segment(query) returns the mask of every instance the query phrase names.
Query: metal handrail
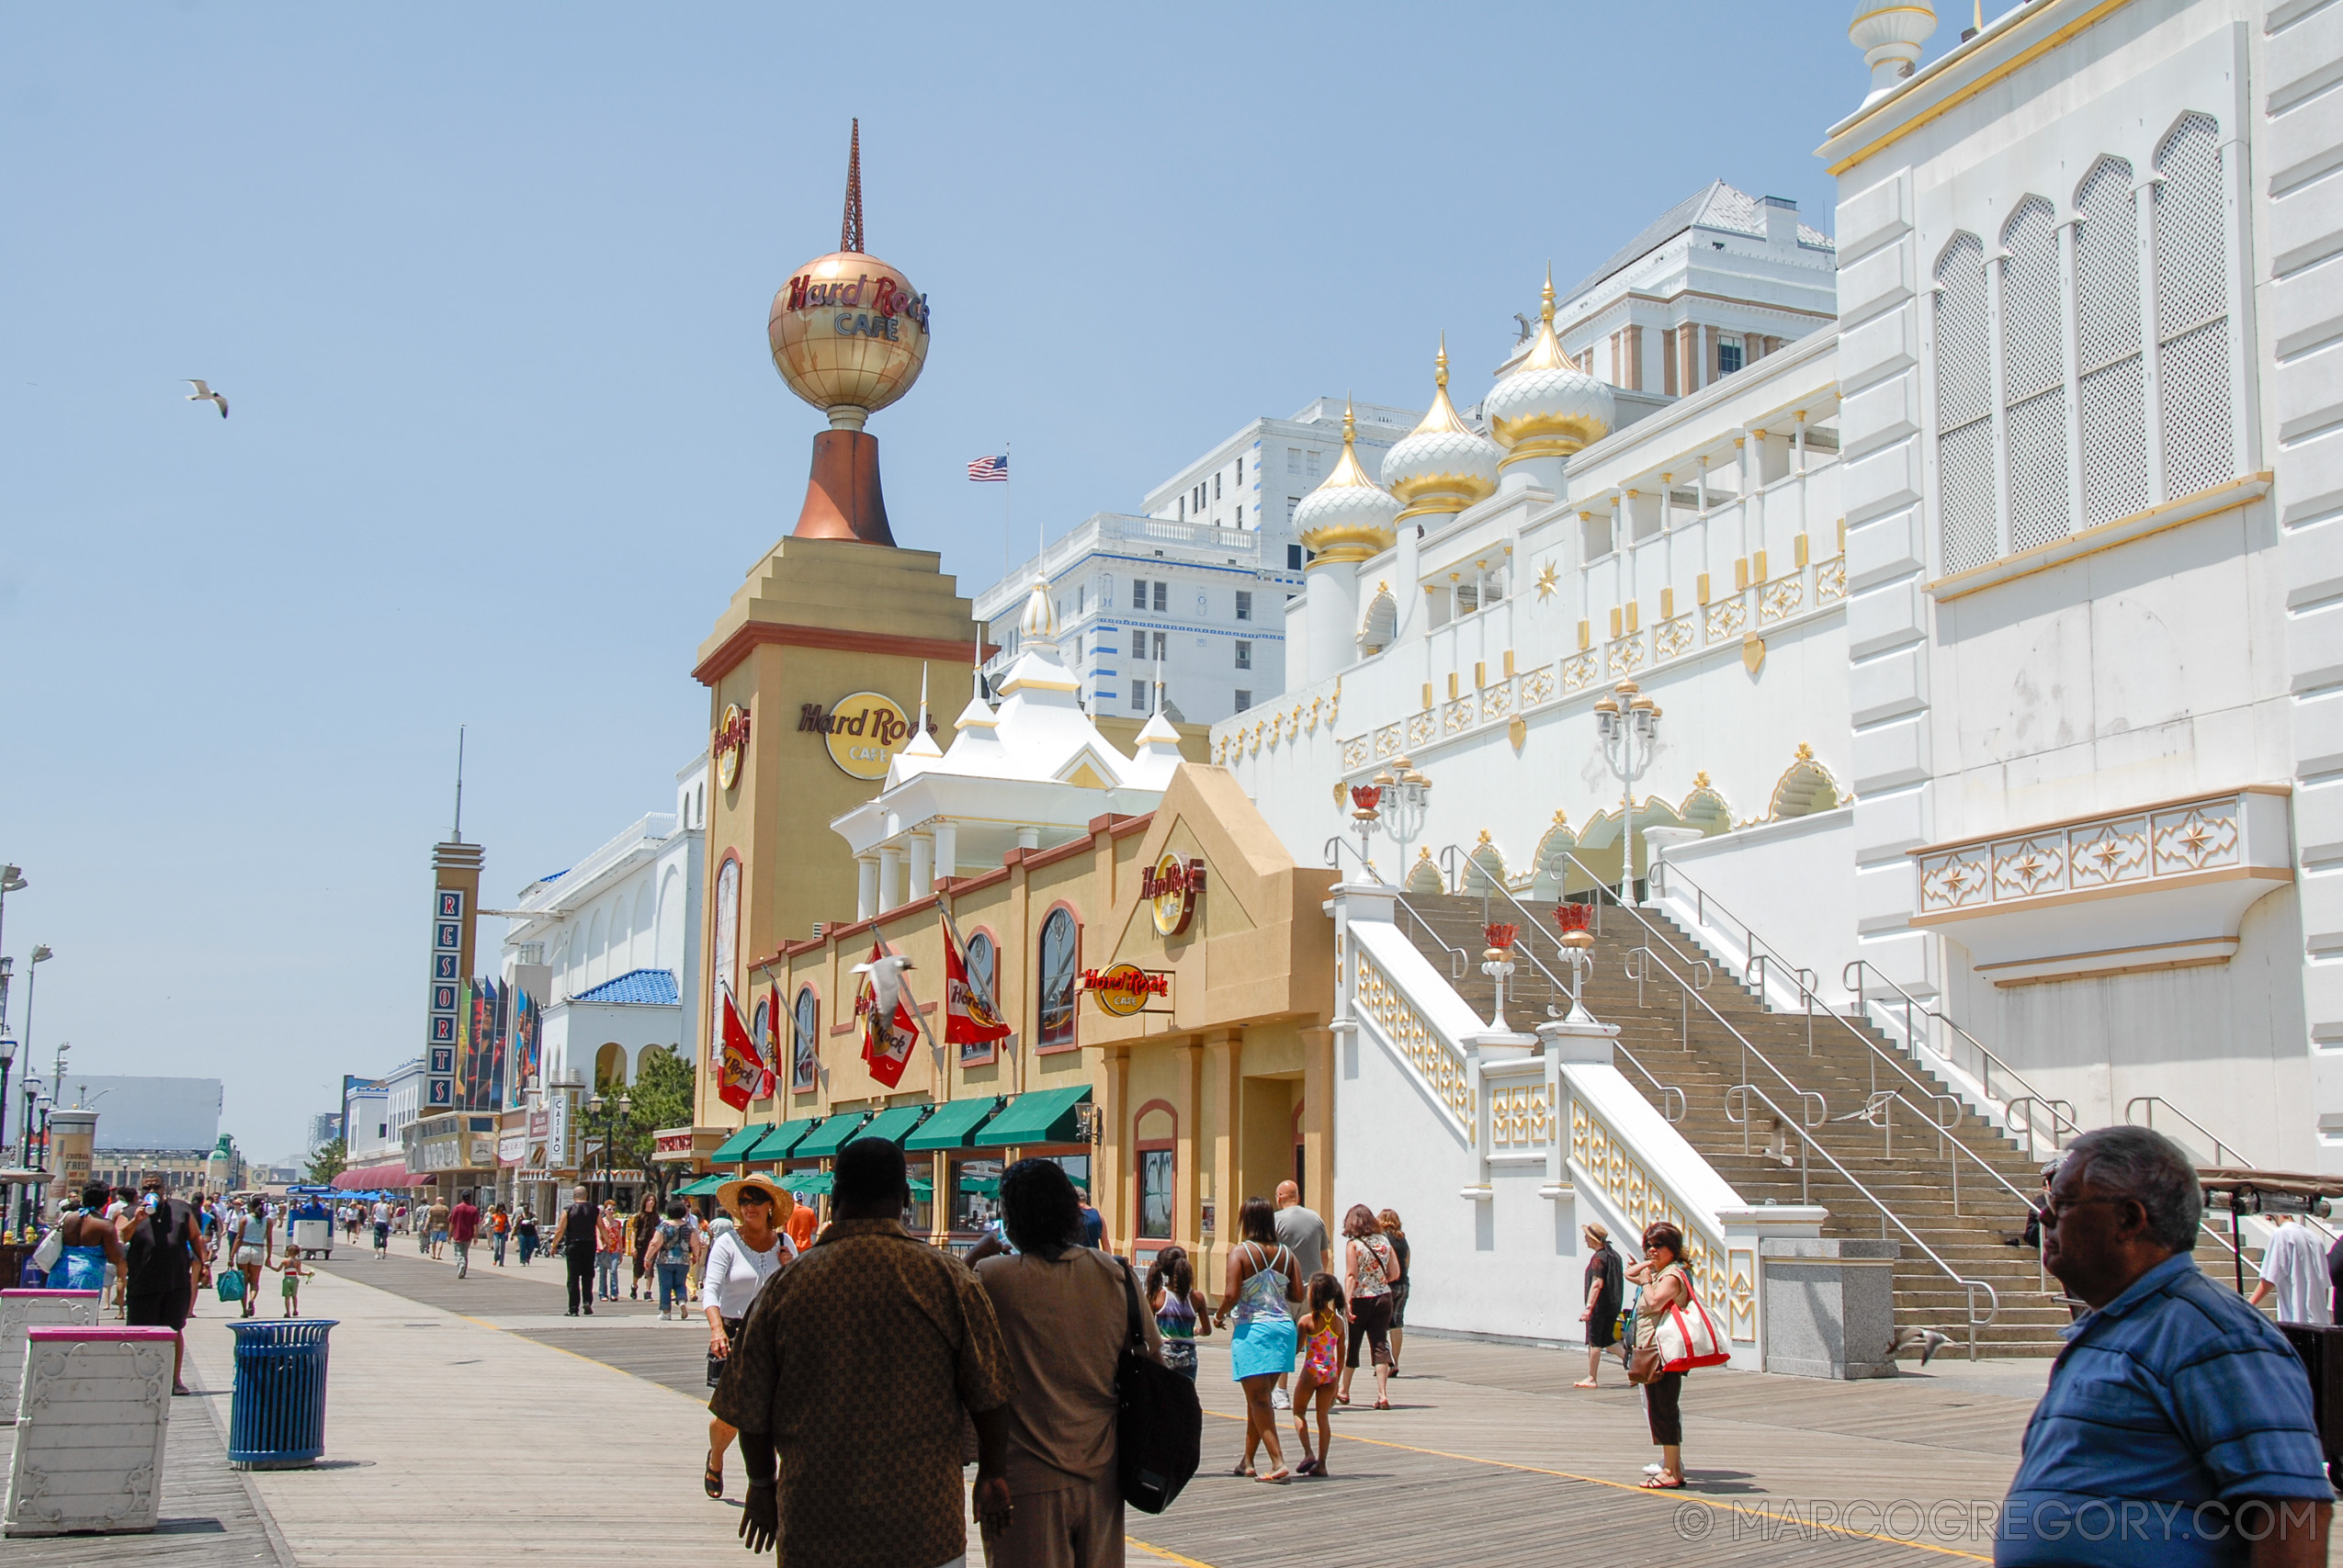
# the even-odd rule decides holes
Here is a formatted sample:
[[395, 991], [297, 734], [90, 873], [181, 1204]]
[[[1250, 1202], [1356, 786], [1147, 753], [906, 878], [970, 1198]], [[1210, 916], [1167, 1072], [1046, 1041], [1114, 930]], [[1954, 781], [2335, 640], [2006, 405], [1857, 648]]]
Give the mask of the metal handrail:
[[[2055, 1154], [2068, 1139], [2083, 1132], [2071, 1101], [2045, 1095], [1950, 1016], [1919, 1001], [1867, 960], [1851, 960], [1842, 970], [1841, 983], [1854, 994], [1859, 1007], [1868, 1007], [1869, 995], [1865, 976], [1895, 992], [1903, 1001], [1907, 1042], [1916, 1048], [1920, 1043], [1915, 1021], [1917, 1016], [1936, 1020], [1965, 1041], [1987, 1067], [1977, 1079], [1989, 1100], [1995, 1098], [1992, 1076], [1996, 1070], [2023, 1089], [2024, 1094], [2002, 1100], [2006, 1115], [2018, 1104], [2041, 1107], [2053, 1119], [2048, 1134], [2050, 1150]], [[2028, 1158], [2034, 1158], [2035, 1119], [2030, 1113], [2025, 1121]]]
[[[2154, 1117], [2158, 1105], [2179, 1120], [2212, 1144], [2216, 1163], [2253, 1168], [2254, 1165], [2221, 1138], [2159, 1094], [2134, 1096], [2125, 1105], [2124, 1117], [2126, 1124], [2140, 1125], [2155, 1130]], [[2135, 1119], [2134, 1111], [2144, 1105], [2148, 1109], [2145, 1120]]]
[[[1976, 1359], [1976, 1330], [1990, 1325], [1998, 1315], [1998, 1297], [1989, 1281], [1962, 1276], [1894, 1213], [1804, 1128], [1800, 1126], [1802, 1196], [1806, 1192], [1805, 1161], [1810, 1154], [1818, 1154], [1851, 1186], [1880, 1213], [1883, 1240], [1891, 1223], [1924, 1256], [1965, 1292], [1970, 1359]], [[1795, 1120], [1753, 1085], [1744, 1082], [1727, 1090], [1727, 1118], [1743, 1123], [1747, 1141], [1748, 1100], [1752, 1097], [1765, 1105], [1782, 1125], [1794, 1124]], [[1987, 1303], [1982, 1317], [1976, 1312], [1976, 1292], [1983, 1290]], [[1742, 1115], [1733, 1115], [1734, 1099], [1738, 1095]]]
[[[1663, 1119], [1671, 1123], [1681, 1122], [1688, 1112], [1688, 1100], [1681, 1087], [1664, 1082], [1652, 1073], [1623, 1041], [1613, 1040], [1613, 1051], [1627, 1061], [1658, 1096]], [[1394, 902], [1421, 925], [1434, 942], [1452, 955], [1452, 978], [1462, 978], [1471, 955], [1448, 944], [1421, 912], [1408, 903], [1407, 896], [1394, 889]], [[1528, 948], [1517, 945], [1517, 949], [1545, 977], [1554, 995], [1569, 996], [1571, 989]], [[1500, 887], [1508, 902], [1524, 918], [1523, 931], [1540, 930], [1529, 910]], [[1549, 998], [1549, 1017], [1559, 1013]]]
[[[1749, 982], [1762, 1003], [1772, 961], [1788, 967], [1795, 979], [1806, 1021], [1808, 1050], [1812, 1055], [1815, 1004], [1818, 999], [1818, 971], [1798, 964], [1758, 934], [1749, 923], [1715, 901], [1715, 909], [1728, 921], [1742, 926]], [[1941, 1123], [1934, 1115], [1923, 1118], [1938, 1125], [1957, 1125], [1962, 1104], [1958, 1097], [1920, 1077], [1905, 1060], [1884, 1047], [1853, 1021], [1826, 1004], [1822, 1014], [1838, 1022], [1866, 1050], [1873, 1095], [1879, 1093], [1878, 1070], [1884, 1062], [1914, 1090], [1932, 1101], [1941, 1100], [1956, 1108], [1953, 1123]], [[1707, 908], [1713, 901], [1694, 879], [1670, 865], [1663, 855], [1657, 863], [1658, 891], [1664, 896], [1669, 877], [1681, 875], [1684, 884], [1694, 892], [1696, 920], [1704, 927]]]

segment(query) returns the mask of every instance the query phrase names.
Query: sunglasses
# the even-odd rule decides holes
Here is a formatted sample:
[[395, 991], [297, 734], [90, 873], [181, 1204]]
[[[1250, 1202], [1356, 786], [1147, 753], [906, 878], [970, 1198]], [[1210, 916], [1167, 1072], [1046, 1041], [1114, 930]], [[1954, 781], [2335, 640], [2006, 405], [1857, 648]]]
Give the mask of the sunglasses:
[[745, 1203], [752, 1202], [769, 1205], [775, 1201], [772, 1194], [763, 1189], [750, 1188], [742, 1190], [739, 1195], [739, 1201]]

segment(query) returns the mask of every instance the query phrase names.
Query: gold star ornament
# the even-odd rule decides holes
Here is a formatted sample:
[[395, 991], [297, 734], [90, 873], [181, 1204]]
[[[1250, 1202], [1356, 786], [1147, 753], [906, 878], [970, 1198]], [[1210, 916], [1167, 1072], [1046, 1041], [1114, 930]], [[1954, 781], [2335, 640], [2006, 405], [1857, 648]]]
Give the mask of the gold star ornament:
[[1548, 599], [1558, 588], [1558, 571], [1555, 563], [1549, 561], [1543, 565], [1535, 581], [1535, 587], [1540, 600]]

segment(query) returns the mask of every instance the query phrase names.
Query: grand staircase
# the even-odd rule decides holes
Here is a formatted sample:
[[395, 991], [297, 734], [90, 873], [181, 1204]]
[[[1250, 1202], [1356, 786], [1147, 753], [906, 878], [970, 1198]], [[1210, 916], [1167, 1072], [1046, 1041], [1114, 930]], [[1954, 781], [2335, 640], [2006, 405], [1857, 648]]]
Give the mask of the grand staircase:
[[[1898, 1326], [1939, 1328], [1966, 1348], [1969, 1293], [1945, 1271], [1989, 1284], [1998, 1300], [1991, 1323], [1976, 1332], [1980, 1355], [2054, 1355], [2070, 1314], [2032, 1249], [2007, 1244], [2024, 1228], [2027, 1200], [2040, 1190], [2040, 1168], [2018, 1145], [1964, 1107], [1926, 1096], [1951, 1091], [1875, 1032], [1854, 1021], [1772, 1010], [1708, 957], [1692, 939], [1653, 909], [1641, 910], [1658, 936], [1622, 909], [1604, 908], [1583, 1001], [1591, 1014], [1620, 1028], [1624, 1072], [1748, 1202], [1817, 1203], [1828, 1209], [1826, 1235], [1902, 1243], [1895, 1275]], [[1462, 896], [1408, 894], [1398, 925], [1470, 1006], [1488, 1018], [1495, 982], [1479, 970], [1486, 922], [1537, 920], [1539, 931], [1521, 939], [1526, 952], [1567, 981], [1555, 943], [1553, 905]], [[1569, 1000], [1520, 953], [1505, 1002], [1509, 1022], [1522, 1030], [1568, 1010]], [[1799, 1122], [1845, 1171], [1817, 1156], [1800, 1161]], [[1943, 1262], [1941, 1269], [1882, 1215], [1883, 1205]], [[1918, 1086], [1866, 1047], [1866, 1039], [1905, 1065]], [[1773, 1103], [1729, 1092], [1745, 1082]], [[2227, 1277], [2227, 1251], [2204, 1262]], [[1672, 972], [1700, 989], [1689, 1002]], [[1875, 1098], [1885, 1089], [1902, 1093], [1902, 1102]], [[1941, 1134], [1929, 1117], [1952, 1122]]]

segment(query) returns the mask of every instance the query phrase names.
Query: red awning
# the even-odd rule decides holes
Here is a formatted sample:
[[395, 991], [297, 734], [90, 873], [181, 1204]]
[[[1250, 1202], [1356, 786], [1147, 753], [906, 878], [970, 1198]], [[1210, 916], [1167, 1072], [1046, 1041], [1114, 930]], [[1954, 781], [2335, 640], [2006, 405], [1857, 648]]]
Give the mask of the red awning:
[[436, 1179], [429, 1175], [419, 1175], [410, 1172], [402, 1163], [345, 1170], [334, 1179], [332, 1185], [338, 1189], [348, 1190], [392, 1190], [407, 1189], [432, 1184]]

